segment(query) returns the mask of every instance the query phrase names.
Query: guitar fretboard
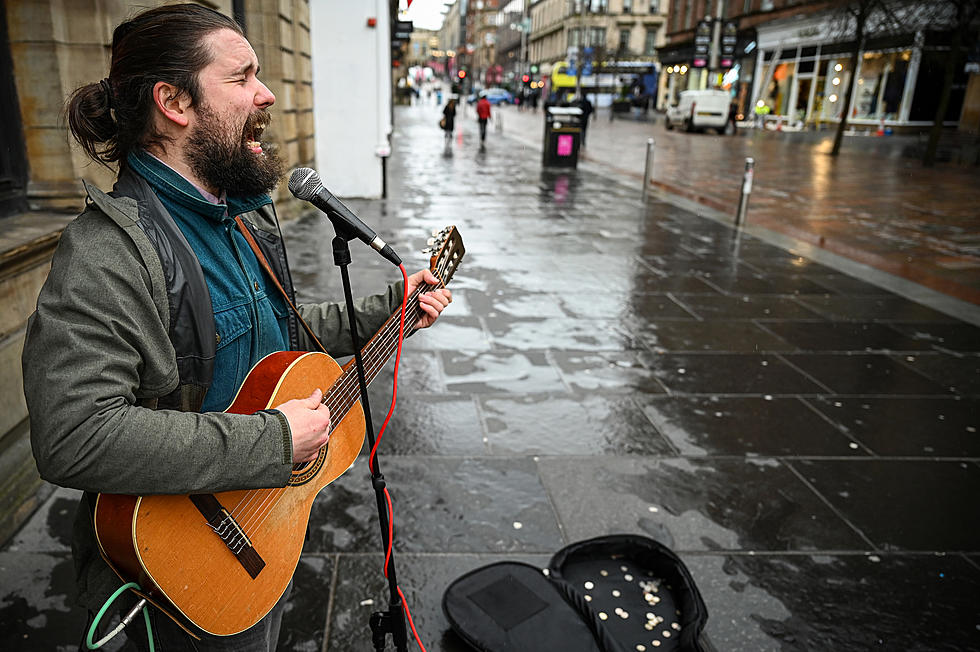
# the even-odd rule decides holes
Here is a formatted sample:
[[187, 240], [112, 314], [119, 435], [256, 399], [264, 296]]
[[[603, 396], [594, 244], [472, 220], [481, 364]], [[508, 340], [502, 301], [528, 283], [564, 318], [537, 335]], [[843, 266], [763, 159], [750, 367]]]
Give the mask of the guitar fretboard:
[[[378, 376], [387, 362], [397, 351], [401, 318], [400, 308], [388, 318], [385, 323], [366, 345], [362, 348], [361, 352], [366, 382], [370, 385]], [[341, 375], [326, 394], [322, 403], [330, 409], [331, 419], [331, 432], [360, 398], [360, 393], [355, 362], [352, 358], [344, 367]], [[405, 336], [407, 337], [417, 330], [414, 326], [423, 314], [419, 301], [420, 295], [442, 286], [423, 284], [416, 288], [408, 299], [405, 314]]]

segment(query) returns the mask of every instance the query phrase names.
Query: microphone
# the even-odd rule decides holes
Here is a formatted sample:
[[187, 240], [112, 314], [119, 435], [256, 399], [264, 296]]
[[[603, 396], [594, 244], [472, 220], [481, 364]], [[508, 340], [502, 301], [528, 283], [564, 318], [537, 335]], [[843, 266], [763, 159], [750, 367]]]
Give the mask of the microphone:
[[401, 259], [372, 229], [365, 224], [344, 204], [324, 187], [317, 172], [309, 168], [298, 168], [291, 175], [288, 185], [290, 192], [298, 199], [309, 202], [325, 213], [332, 219], [336, 218], [348, 231], [373, 248], [396, 266], [401, 265]]

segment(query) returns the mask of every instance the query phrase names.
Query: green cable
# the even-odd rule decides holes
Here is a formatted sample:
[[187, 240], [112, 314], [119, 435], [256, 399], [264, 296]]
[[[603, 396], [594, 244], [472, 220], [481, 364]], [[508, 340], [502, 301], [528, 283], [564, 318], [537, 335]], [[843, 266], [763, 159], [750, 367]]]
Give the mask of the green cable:
[[[97, 643], [93, 642], [95, 631], [99, 623], [107, 610], [118, 597], [126, 590], [130, 588], [140, 590], [140, 586], [137, 583], [131, 582], [122, 586], [114, 592], [105, 603], [97, 614], [87, 633], [86, 642], [88, 650], [96, 650], [121, 631], [128, 623], [124, 621], [107, 637]], [[155, 652], [154, 644], [151, 625], [147, 607], [143, 605], [142, 610], [146, 626], [150, 652]]]

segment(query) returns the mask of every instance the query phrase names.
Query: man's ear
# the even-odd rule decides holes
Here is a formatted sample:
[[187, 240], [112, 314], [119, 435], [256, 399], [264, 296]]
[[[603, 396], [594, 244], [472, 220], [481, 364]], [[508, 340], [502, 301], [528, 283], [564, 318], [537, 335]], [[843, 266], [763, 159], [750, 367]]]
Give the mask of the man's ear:
[[187, 110], [190, 106], [190, 96], [185, 91], [165, 82], [156, 82], [153, 88], [153, 100], [159, 112], [165, 119], [183, 127], [188, 125], [189, 119]]

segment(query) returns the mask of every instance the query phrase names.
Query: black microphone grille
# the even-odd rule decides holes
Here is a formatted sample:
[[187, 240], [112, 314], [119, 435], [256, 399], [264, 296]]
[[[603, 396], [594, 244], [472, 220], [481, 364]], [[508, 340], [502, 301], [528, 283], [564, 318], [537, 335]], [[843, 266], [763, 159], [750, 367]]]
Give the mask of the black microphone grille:
[[302, 200], [307, 201], [311, 199], [322, 185], [321, 181], [316, 171], [309, 168], [297, 168], [291, 175], [288, 185], [290, 192], [296, 197]]

